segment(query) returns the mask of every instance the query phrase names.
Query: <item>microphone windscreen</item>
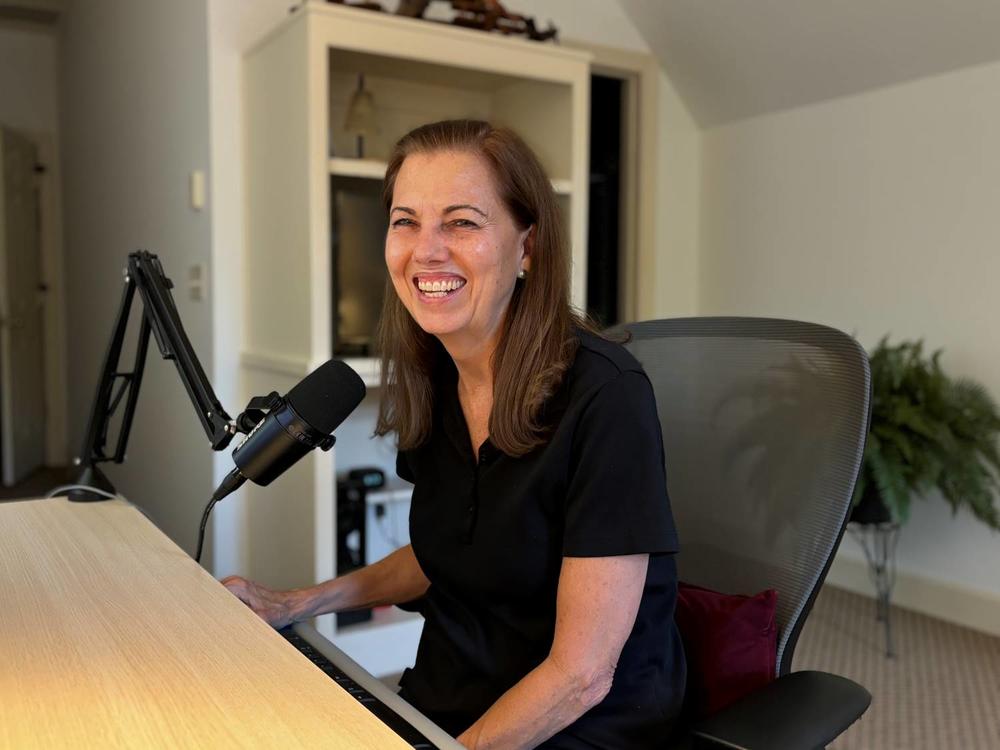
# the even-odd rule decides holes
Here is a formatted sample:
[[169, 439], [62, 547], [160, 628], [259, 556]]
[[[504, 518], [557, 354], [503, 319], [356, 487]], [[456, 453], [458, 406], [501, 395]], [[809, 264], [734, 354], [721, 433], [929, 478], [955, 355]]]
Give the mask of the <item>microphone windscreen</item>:
[[366, 391], [363, 381], [355, 371], [340, 360], [329, 360], [308, 375], [287, 393], [286, 399], [298, 415], [315, 429], [330, 435], [364, 399]]

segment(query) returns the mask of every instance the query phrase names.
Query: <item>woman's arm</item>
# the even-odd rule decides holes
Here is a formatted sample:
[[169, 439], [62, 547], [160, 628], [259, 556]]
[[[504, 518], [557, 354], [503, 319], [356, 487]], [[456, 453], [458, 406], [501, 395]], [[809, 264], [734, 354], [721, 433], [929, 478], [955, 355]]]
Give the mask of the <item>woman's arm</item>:
[[648, 554], [600, 558], [564, 558], [558, 586], [556, 623], [553, 643], [548, 657], [501, 697], [486, 713], [457, 739], [472, 750], [533, 748], [573, 722], [604, 699], [611, 687], [618, 658], [633, 627], [645, 581], [648, 562]]
[[423, 595], [430, 584], [417, 561], [410, 544], [397, 550], [378, 562], [342, 576], [311, 587], [282, 591], [276, 591], [238, 576], [230, 576], [221, 581], [226, 587], [273, 627], [280, 628], [293, 622], [332, 612], [411, 601]]

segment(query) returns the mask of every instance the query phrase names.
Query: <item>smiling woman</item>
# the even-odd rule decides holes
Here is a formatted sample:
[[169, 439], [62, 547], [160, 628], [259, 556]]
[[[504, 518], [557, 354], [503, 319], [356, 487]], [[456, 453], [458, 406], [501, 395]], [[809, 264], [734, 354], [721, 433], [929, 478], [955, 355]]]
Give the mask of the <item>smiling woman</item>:
[[387, 289], [379, 335], [385, 376], [392, 361], [393, 380], [384, 384], [377, 434], [398, 433], [401, 449], [418, 445], [430, 429], [432, 380], [443, 348], [459, 359], [478, 361], [480, 370], [490, 365], [494, 408], [481, 432], [508, 455], [522, 455], [543, 442], [546, 427], [540, 419], [541, 409], [557, 387], [573, 358], [577, 343], [574, 330], [589, 327], [572, 312], [569, 302], [569, 263], [558, 206], [550, 182], [537, 158], [515, 132], [477, 121], [448, 121], [418, 128], [400, 140], [389, 159], [382, 199], [391, 219], [385, 246], [391, 289]]
[[390, 220], [384, 250], [389, 277], [382, 318], [383, 389], [378, 434], [399, 434], [399, 476], [415, 483], [410, 521], [413, 556], [431, 585], [420, 604], [426, 623], [415, 666], [402, 679], [402, 694], [470, 747], [644, 747], [664, 739], [680, 705], [685, 669], [672, 618], [676, 587], [676, 540], [664, 483], [662, 443], [650, 386], [638, 364], [619, 347], [600, 338], [570, 307], [568, 255], [552, 185], [534, 154], [514, 132], [477, 121], [447, 121], [424, 126], [403, 137], [391, 154], [382, 197]]
[[384, 373], [377, 433], [398, 435], [397, 474], [414, 485], [410, 516], [411, 544], [366, 568], [306, 589], [278, 593], [242, 579], [227, 579], [225, 584], [273, 625], [376, 604], [412, 604], [425, 618], [415, 664], [401, 678], [401, 695], [469, 748], [515, 748], [640, 750], [667, 742], [680, 711], [687, 668], [675, 623], [677, 538], [666, 490], [662, 436], [652, 389], [640, 365], [622, 347], [597, 335], [570, 307], [568, 258], [552, 187], [536, 157], [513, 131], [463, 119], [426, 125], [403, 137], [390, 158], [382, 192], [389, 223], [384, 244], [389, 278], [379, 333]]
[[[411, 155], [397, 173], [386, 244], [386, 262], [397, 296], [423, 331], [438, 337], [449, 351], [462, 354], [479, 347], [495, 348], [499, 325], [509, 303], [518, 274], [531, 265], [526, 241], [532, 230], [518, 228], [494, 192], [488, 165], [478, 155], [466, 151]], [[457, 195], [474, 203], [451, 203]]]

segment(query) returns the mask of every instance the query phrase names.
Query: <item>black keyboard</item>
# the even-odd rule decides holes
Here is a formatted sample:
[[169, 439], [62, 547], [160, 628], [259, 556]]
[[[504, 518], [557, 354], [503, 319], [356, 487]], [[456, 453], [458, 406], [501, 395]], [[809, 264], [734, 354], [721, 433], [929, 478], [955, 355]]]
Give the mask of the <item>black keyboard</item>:
[[435, 746], [413, 726], [348, 676], [328, 659], [289, 627], [278, 632], [305, 656], [412, 747], [423, 750], [435, 750]]

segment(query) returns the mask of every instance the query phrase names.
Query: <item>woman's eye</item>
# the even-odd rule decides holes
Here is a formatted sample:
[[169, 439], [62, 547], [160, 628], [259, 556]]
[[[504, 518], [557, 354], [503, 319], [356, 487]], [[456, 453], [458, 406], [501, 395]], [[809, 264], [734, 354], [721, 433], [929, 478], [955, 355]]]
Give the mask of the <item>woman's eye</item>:
[[394, 227], [410, 226], [415, 224], [411, 219], [405, 218], [399, 218], [392, 222], [392, 226]]
[[451, 223], [455, 226], [462, 228], [478, 228], [478, 224], [473, 221], [466, 219], [456, 219]]

